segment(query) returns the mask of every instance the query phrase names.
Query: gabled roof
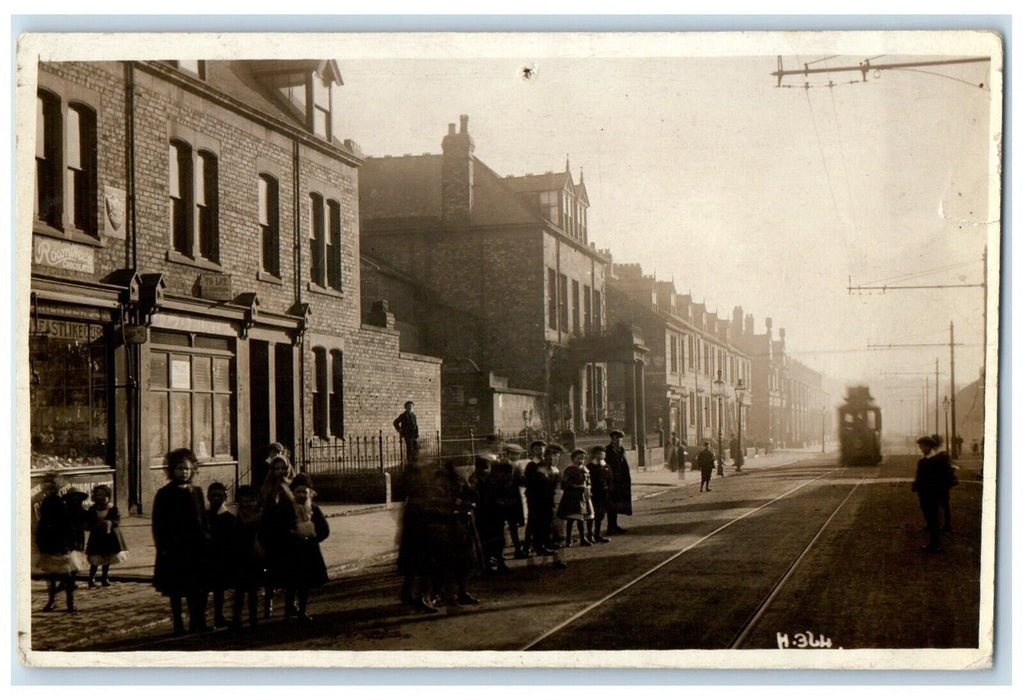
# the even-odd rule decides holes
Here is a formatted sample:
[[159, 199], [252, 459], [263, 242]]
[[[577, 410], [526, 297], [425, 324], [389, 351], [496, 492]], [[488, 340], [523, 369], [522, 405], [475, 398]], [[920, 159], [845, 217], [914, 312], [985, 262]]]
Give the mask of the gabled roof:
[[571, 191], [575, 189], [570, 172], [549, 172], [539, 175], [509, 176], [502, 179], [507, 186], [517, 192], [535, 192], [567, 189]]

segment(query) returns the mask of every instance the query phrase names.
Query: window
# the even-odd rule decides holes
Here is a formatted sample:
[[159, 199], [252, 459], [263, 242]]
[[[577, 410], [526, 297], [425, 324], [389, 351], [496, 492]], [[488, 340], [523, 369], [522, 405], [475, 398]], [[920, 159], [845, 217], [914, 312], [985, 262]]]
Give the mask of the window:
[[310, 250], [311, 258], [310, 279], [313, 284], [338, 291], [342, 291], [342, 246], [341, 209], [338, 200], [326, 199], [318, 193], [311, 193], [310, 198]]
[[558, 192], [554, 191], [546, 191], [540, 193], [539, 197], [540, 209], [540, 213], [542, 217], [553, 223], [559, 222], [558, 213]]
[[580, 286], [578, 281], [572, 279], [572, 311], [573, 331], [577, 334], [581, 332], [580, 303]]
[[144, 424], [148, 434], [150, 464], [159, 464], [168, 450], [184, 447], [192, 449], [200, 461], [233, 460], [233, 356], [228, 339], [208, 336], [195, 336], [154, 330], [152, 336], [147, 419]]
[[574, 235], [573, 224], [573, 217], [574, 201], [566, 193], [564, 195], [564, 220], [563, 224], [565, 231], [571, 235]]
[[312, 119], [311, 128], [314, 134], [329, 140], [332, 135], [331, 112], [331, 90], [329, 84], [325, 84], [323, 79], [314, 73], [311, 80], [312, 88]]
[[180, 140], [172, 140], [169, 145], [169, 176], [170, 242], [174, 252], [191, 259], [204, 259], [213, 263], [219, 263], [219, 205], [217, 156], [206, 150], [195, 153], [189, 144]]
[[670, 362], [671, 372], [676, 374], [679, 372], [678, 341], [678, 337], [674, 335], [669, 335], [670, 341]]
[[602, 296], [600, 292], [595, 289], [593, 293], [594, 303], [594, 311], [593, 318], [594, 328], [597, 333], [601, 332], [602, 328]]
[[578, 220], [580, 231], [580, 237], [585, 240], [587, 233], [587, 226], [586, 222], [587, 216], [587, 211], [586, 206], [580, 203]]
[[38, 221], [57, 231], [76, 231], [93, 236], [98, 235], [97, 207], [97, 137], [95, 112], [84, 104], [73, 103], [68, 105], [65, 112], [59, 97], [46, 91], [38, 91], [37, 96], [35, 183], [34, 214]]
[[583, 301], [584, 307], [583, 312], [585, 333], [589, 334], [592, 330], [593, 325], [592, 320], [592, 307], [591, 288], [587, 285], [583, 285]]
[[178, 69], [192, 74], [200, 78], [205, 78], [205, 61], [199, 60], [179, 60], [173, 62]]
[[559, 278], [559, 326], [562, 331], [567, 331], [569, 318], [568, 313], [568, 279], [566, 275], [560, 273]]
[[321, 347], [317, 347], [313, 349], [314, 361], [314, 383], [312, 393], [313, 427], [315, 433], [319, 438], [328, 439], [330, 435], [329, 426], [329, 394], [327, 356], [327, 351]]
[[547, 283], [548, 321], [548, 326], [553, 329], [557, 328], [558, 305], [557, 302], [557, 277], [556, 272], [553, 268], [547, 267]]
[[110, 464], [110, 394], [112, 383], [111, 356], [103, 325], [60, 319], [36, 318], [29, 337], [30, 377], [31, 465], [33, 469], [68, 468]]
[[260, 174], [258, 181], [258, 218], [261, 240], [261, 270], [275, 277], [280, 277], [280, 245], [279, 190], [278, 181], [272, 176], [265, 174]]
[[694, 337], [690, 335], [687, 335], [688, 347], [688, 365], [690, 369], [695, 369], [695, 360], [696, 354], [694, 351]]
[[344, 394], [343, 383], [343, 357], [341, 352], [333, 349], [330, 353], [331, 363], [331, 378], [329, 408], [330, 433], [336, 437], [344, 437], [344, 422], [343, 399]]

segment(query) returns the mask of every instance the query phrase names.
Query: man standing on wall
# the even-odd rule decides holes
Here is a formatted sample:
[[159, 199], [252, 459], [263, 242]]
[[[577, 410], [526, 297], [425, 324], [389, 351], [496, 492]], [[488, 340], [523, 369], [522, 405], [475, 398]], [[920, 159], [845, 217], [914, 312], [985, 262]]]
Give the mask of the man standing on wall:
[[415, 462], [418, 452], [419, 446], [418, 441], [419, 435], [419, 431], [416, 417], [413, 411], [413, 403], [411, 400], [405, 402], [404, 406], [405, 410], [393, 422], [394, 427], [400, 435], [404, 443], [405, 449], [405, 462], [410, 464]]

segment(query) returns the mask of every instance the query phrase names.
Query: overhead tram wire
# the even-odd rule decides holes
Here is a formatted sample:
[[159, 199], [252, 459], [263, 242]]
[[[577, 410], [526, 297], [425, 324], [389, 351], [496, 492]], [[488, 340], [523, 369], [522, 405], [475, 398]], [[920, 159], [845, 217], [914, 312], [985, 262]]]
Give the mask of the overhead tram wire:
[[821, 156], [822, 163], [824, 170], [834, 210], [837, 223], [841, 225], [841, 218], [838, 209], [837, 202], [830, 176], [816, 119], [808, 91], [805, 94]]

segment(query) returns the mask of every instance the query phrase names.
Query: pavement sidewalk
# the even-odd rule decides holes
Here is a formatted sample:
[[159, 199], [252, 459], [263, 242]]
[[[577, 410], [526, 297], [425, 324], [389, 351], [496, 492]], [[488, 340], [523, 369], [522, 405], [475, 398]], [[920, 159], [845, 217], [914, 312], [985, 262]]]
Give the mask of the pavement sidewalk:
[[[396, 560], [402, 510], [402, 503], [359, 505], [317, 502], [327, 519], [331, 530], [330, 536], [320, 545], [331, 579], [337, 578], [370, 566], [390, 563]], [[115, 580], [151, 580], [155, 553], [151, 530], [151, 521], [148, 515], [129, 515], [122, 518], [121, 527], [129, 552], [127, 561], [111, 567], [110, 577]], [[638, 500], [656, 495], [668, 488], [685, 487], [699, 484], [698, 472], [689, 471], [674, 473], [659, 464], [633, 471], [634, 498]], [[743, 468], [745, 472], [788, 464], [821, 453], [818, 447], [798, 450], [777, 450], [771, 454], [748, 457]], [[733, 465], [725, 464], [725, 477], [737, 476]]]

